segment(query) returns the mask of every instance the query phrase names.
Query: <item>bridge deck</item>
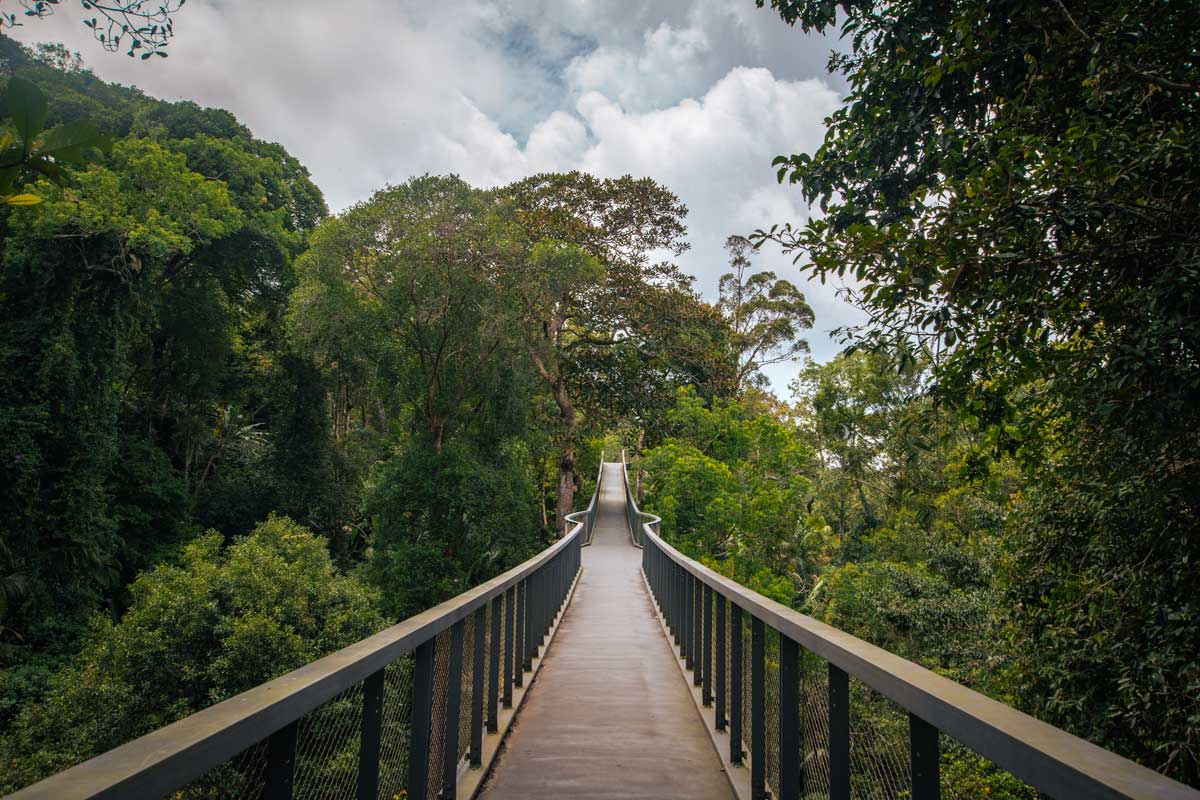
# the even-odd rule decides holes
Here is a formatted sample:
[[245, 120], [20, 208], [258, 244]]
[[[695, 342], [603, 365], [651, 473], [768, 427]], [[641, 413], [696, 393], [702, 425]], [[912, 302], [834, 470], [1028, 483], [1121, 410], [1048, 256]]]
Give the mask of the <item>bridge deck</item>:
[[593, 544], [583, 550], [583, 574], [543, 666], [515, 722], [498, 763], [481, 796], [490, 800], [536, 797], [585, 798], [734, 798], [717, 754], [692, 701], [640, 576], [640, 550], [631, 545], [625, 522], [621, 464], [606, 464]]

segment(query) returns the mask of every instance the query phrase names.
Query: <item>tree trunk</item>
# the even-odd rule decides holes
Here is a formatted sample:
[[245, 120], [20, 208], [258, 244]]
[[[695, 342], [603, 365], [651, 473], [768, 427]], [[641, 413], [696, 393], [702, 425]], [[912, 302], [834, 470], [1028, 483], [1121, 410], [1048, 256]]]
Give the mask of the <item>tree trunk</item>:
[[566, 516], [573, 512], [574, 497], [577, 486], [577, 477], [575, 467], [575, 450], [577, 430], [576, 412], [561, 381], [556, 381], [553, 387], [555, 400], [560, 412], [560, 417], [563, 423], [563, 434], [560, 446], [558, 465], [559, 474], [556, 519], [556, 533], [559, 538], [565, 534], [567, 524]]
[[435, 415], [431, 422], [432, 444], [433, 450], [435, 454], [440, 454], [443, 445], [445, 426], [447, 421], [445, 415]]

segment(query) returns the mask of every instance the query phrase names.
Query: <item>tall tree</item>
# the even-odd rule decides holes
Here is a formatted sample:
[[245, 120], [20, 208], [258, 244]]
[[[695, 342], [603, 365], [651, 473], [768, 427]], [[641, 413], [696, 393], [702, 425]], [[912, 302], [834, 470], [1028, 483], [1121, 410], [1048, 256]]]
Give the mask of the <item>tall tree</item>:
[[449, 427], [487, 403], [499, 375], [512, 360], [502, 357], [511, 338], [512, 316], [498, 285], [503, 271], [520, 258], [520, 230], [500, 216], [493, 197], [454, 177], [425, 177], [382, 191], [315, 232], [311, 250], [298, 262], [302, 285], [292, 309], [293, 331], [308, 347], [335, 348], [343, 337], [342, 320], [357, 319], [351, 342], [385, 371], [379, 377], [395, 384], [399, 401], [407, 405], [434, 453], [441, 451]]
[[525, 324], [528, 353], [542, 381], [553, 397], [560, 418], [556, 525], [561, 535], [572, 510], [579, 478], [575, 464], [580, 422], [578, 404], [581, 382], [587, 378], [578, 366], [587, 354], [616, 347], [638, 332], [630, 320], [652, 292], [687, 283], [674, 265], [652, 261], [657, 250], [678, 255], [685, 250], [683, 218], [687, 209], [676, 196], [650, 179], [601, 179], [581, 173], [535, 175], [505, 188], [502, 193], [513, 205], [530, 244], [529, 257], [513, 270], [511, 283]]
[[739, 393], [751, 385], [761, 389], [768, 381], [761, 371], [764, 366], [794, 361], [798, 355], [809, 351], [808, 342], [800, 337], [799, 331], [813, 327], [814, 315], [803, 294], [789, 281], [777, 279], [773, 271], [750, 273], [752, 245], [745, 237], [735, 235], [728, 238], [725, 244], [733, 271], [720, 277], [718, 307], [724, 315], [731, 329], [730, 343], [736, 360], [736, 385]]

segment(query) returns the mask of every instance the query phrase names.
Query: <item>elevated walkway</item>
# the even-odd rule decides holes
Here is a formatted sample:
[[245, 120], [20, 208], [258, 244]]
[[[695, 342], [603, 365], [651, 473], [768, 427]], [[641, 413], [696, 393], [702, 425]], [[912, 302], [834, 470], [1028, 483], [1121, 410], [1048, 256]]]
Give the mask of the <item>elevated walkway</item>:
[[606, 463], [592, 545], [583, 551], [583, 573], [552, 644], [481, 797], [493, 800], [539, 797], [580, 798], [730, 798], [735, 795], [724, 777], [722, 763], [695, 707], [641, 578], [641, 551], [631, 544], [626, 519], [621, 463]]

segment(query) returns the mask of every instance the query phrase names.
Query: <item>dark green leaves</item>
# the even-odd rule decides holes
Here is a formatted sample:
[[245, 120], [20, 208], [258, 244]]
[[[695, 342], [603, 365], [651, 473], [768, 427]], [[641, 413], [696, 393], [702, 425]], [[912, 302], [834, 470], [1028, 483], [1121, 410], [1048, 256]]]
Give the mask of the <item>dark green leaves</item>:
[[31, 82], [21, 77], [14, 77], [9, 81], [8, 94], [9, 111], [18, 134], [24, 144], [25, 152], [29, 154], [34, 139], [42, 130], [48, 115], [48, 104], [44, 95], [38, 87]]

